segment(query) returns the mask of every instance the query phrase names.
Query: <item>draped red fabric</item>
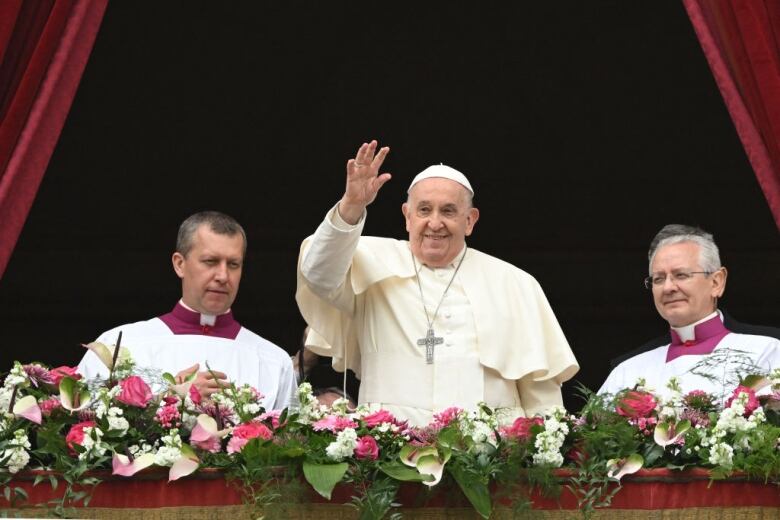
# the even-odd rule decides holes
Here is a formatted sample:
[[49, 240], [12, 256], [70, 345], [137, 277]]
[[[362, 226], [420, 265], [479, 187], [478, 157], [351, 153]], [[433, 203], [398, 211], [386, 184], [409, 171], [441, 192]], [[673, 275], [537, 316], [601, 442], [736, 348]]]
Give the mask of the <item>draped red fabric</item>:
[[100, 25], [108, 0], [4, 0], [0, 6], [0, 224], [0, 278], [4, 271], [30, 209], [69, 110]]
[[683, 0], [686, 9], [742, 143], [777, 224], [780, 229], [780, 3], [776, 0]]

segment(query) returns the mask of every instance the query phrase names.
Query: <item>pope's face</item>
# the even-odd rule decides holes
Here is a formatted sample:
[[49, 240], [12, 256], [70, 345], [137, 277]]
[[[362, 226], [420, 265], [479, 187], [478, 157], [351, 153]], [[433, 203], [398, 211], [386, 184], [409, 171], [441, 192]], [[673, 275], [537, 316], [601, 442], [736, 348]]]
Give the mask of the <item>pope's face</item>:
[[465, 245], [465, 237], [470, 235], [480, 213], [468, 203], [468, 193], [465, 187], [454, 181], [444, 178], [428, 178], [418, 183], [410, 190], [408, 202], [403, 204], [402, 211], [405, 216], [411, 251], [419, 261], [431, 267], [443, 267], [449, 265]]
[[666, 279], [663, 284], [652, 286], [655, 305], [660, 315], [674, 327], [682, 327], [699, 321], [715, 311], [717, 306], [717, 299], [724, 293], [726, 273], [724, 267], [709, 275], [696, 274], [683, 281], [675, 281], [673, 274], [683, 272], [690, 273], [704, 271], [699, 262], [700, 246], [692, 242], [682, 242], [661, 247], [656, 253], [651, 266], [652, 276], [665, 275]]
[[243, 236], [239, 233], [232, 236], [214, 233], [208, 225], [200, 225], [193, 236], [193, 246], [186, 256], [178, 252], [174, 253], [172, 259], [175, 272], [182, 279], [182, 299], [187, 306], [200, 313], [219, 315], [230, 309], [236, 297], [242, 272], [243, 258]]

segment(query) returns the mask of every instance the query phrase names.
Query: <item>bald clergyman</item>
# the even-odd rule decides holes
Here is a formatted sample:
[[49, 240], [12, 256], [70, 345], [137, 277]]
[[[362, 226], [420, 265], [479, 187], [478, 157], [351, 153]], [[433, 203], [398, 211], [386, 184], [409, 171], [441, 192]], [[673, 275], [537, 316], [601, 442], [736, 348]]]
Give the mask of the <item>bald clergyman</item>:
[[472, 203], [474, 191], [464, 174], [444, 165], [429, 167], [413, 179], [403, 209], [409, 241], [360, 236], [367, 217], [366, 209], [391, 174], [378, 172], [390, 148], [377, 149], [377, 142], [364, 143], [347, 163], [347, 187], [341, 200], [330, 210], [314, 235], [304, 241], [299, 258], [297, 299], [301, 312], [311, 329], [306, 345], [320, 355], [331, 356], [335, 370], [353, 369], [361, 379], [359, 401], [380, 406], [415, 425], [429, 424], [434, 414], [452, 405], [473, 410], [480, 401], [503, 410], [504, 421], [545, 412], [550, 406], [562, 404], [560, 385], [578, 372], [577, 362], [540, 286], [532, 276], [507, 263], [466, 246], [465, 237], [470, 236], [480, 214]]

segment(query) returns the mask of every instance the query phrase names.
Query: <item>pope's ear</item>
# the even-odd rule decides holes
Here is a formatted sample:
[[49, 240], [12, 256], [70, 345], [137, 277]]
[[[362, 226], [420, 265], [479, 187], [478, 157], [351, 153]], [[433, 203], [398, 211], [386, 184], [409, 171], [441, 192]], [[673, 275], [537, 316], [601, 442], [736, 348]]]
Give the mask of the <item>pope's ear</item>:
[[409, 231], [409, 217], [408, 213], [410, 209], [408, 203], [404, 202], [406, 203], [403, 203], [401, 209], [405, 219], [405, 224], [407, 232]]
[[172, 263], [174, 270], [179, 278], [184, 278], [184, 266], [185, 258], [180, 252], [175, 252], [172, 256]]
[[470, 236], [472, 232], [475, 225], [479, 218], [479, 210], [473, 207], [468, 210], [467, 221], [466, 236]]

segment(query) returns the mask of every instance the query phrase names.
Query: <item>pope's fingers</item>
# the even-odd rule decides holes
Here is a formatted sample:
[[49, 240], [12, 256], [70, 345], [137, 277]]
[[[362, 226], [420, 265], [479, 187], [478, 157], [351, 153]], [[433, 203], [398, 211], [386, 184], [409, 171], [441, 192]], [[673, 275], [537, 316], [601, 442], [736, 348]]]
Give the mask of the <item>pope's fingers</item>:
[[218, 371], [204, 371], [199, 373], [199, 377], [206, 379], [226, 379], [227, 377], [225, 373]]
[[385, 158], [389, 152], [389, 147], [382, 147], [373, 159], [371, 163], [372, 168], [374, 168], [378, 170], [381, 166]]

